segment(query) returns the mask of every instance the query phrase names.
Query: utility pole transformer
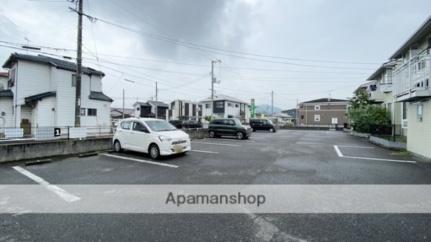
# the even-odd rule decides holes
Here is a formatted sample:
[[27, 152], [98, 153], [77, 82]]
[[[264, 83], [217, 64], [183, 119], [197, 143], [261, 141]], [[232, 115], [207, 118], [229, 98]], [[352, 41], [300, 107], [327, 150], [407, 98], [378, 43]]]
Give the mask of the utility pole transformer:
[[80, 119], [81, 101], [81, 91], [82, 69], [82, 26], [83, 4], [83, 0], [77, 0], [78, 2], [78, 22], [77, 43], [77, 61], [76, 78], [76, 82], [75, 109], [75, 127], [80, 127], [81, 125]]

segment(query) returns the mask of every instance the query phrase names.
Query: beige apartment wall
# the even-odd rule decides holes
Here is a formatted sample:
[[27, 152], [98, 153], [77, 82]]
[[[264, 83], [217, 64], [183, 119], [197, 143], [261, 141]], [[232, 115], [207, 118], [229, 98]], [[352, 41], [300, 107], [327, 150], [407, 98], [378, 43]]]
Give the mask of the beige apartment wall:
[[407, 149], [412, 152], [431, 159], [431, 101], [422, 102], [423, 106], [423, 118], [420, 122], [417, 115], [417, 103], [412, 103], [408, 104], [408, 112], [407, 116], [408, 120], [407, 139]]

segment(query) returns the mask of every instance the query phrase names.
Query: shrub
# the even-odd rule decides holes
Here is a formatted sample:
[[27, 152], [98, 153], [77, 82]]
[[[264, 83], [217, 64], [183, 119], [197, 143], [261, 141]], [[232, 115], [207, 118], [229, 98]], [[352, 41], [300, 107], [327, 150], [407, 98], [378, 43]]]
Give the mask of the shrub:
[[355, 131], [369, 133], [371, 125], [391, 125], [391, 120], [390, 113], [384, 108], [380, 106], [374, 105], [362, 105], [355, 108], [351, 107], [348, 112], [348, 115], [351, 122], [351, 125]]

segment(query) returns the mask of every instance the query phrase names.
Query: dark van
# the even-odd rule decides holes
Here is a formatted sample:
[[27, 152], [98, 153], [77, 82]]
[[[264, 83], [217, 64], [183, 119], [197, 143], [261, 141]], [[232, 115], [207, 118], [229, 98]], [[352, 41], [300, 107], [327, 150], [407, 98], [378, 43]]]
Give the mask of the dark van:
[[252, 131], [250, 127], [241, 124], [240, 120], [233, 118], [228, 118], [226, 119], [216, 119], [211, 121], [208, 128], [209, 130], [209, 138], [213, 138], [221, 136], [233, 136], [237, 138], [238, 139], [244, 139], [248, 138], [251, 134]]
[[250, 125], [254, 133], [257, 130], [267, 130], [271, 132], [276, 132], [276, 128], [274, 124], [273, 124], [271, 120], [265, 119], [250, 119]]

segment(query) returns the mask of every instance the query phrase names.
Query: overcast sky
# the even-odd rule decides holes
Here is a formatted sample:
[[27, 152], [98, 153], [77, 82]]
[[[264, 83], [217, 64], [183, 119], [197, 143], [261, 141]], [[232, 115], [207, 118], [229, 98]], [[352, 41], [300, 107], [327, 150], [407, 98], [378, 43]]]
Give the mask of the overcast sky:
[[[350, 97], [354, 89], [359, 85], [407, 39], [431, 13], [431, 0], [396, 0], [386, 1], [364, 0], [351, 1], [339, 0], [118, 0], [85, 0], [84, 10], [87, 14], [109, 22], [84, 20], [84, 64], [105, 72], [107, 76], [103, 80], [103, 91], [115, 99], [113, 106], [120, 107], [123, 87], [127, 93], [126, 105], [130, 106], [137, 100], [146, 101], [155, 95], [155, 80], [159, 83], [159, 100], [168, 102], [177, 98], [198, 101], [209, 96], [211, 60], [219, 59], [223, 62], [215, 66], [215, 74], [220, 83], [216, 85], [216, 93], [231, 95], [249, 102], [252, 97], [259, 104], [270, 104], [273, 90], [275, 105], [283, 109], [292, 108], [299, 102], [321, 97], [344, 98]], [[28, 43], [36, 45], [69, 49], [76, 49], [76, 37], [77, 15], [67, 8], [75, 6], [72, 2], [57, 0], [1, 0], [0, 11], [0, 40], [15, 43]], [[44, 52], [60, 55], [77, 56], [75, 51], [43, 49]], [[15, 49], [0, 47], [0, 59], [2, 63]]]

